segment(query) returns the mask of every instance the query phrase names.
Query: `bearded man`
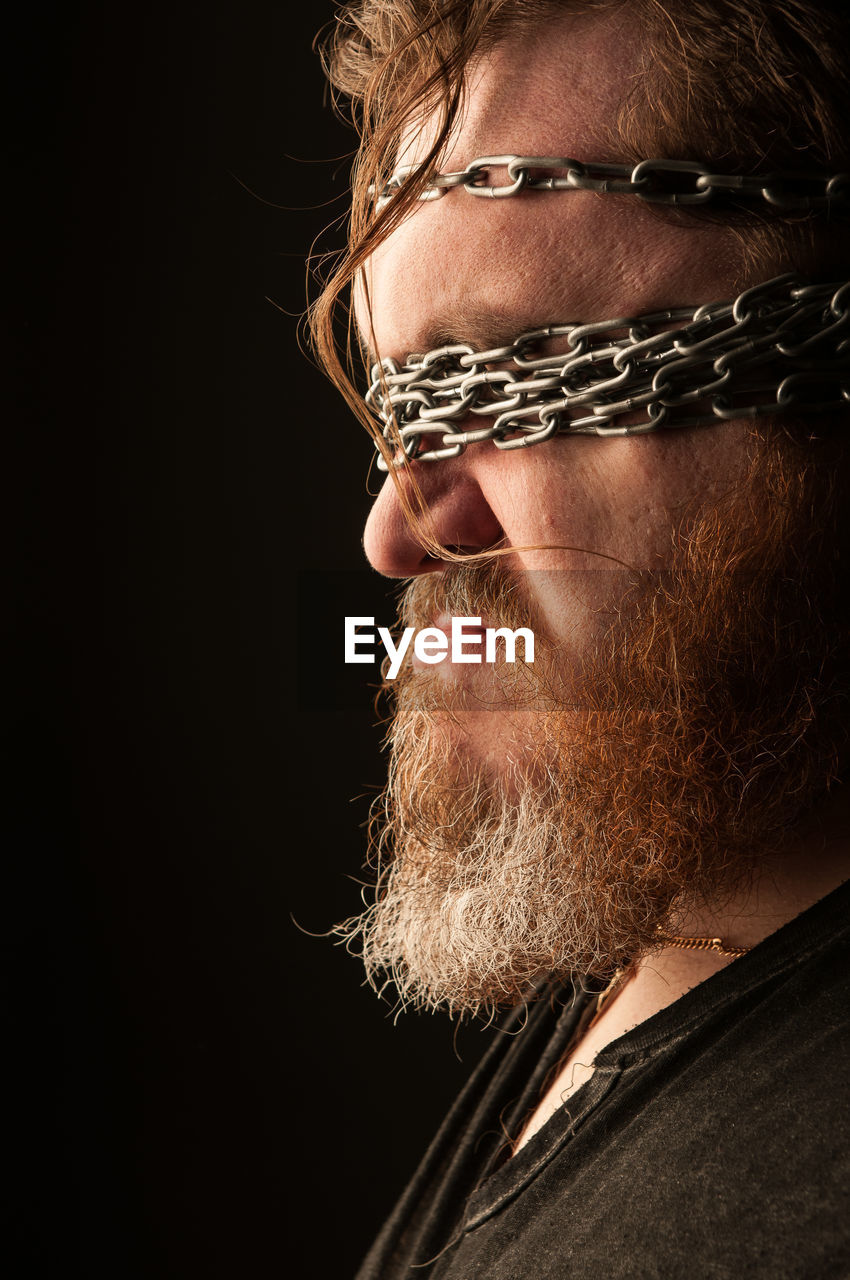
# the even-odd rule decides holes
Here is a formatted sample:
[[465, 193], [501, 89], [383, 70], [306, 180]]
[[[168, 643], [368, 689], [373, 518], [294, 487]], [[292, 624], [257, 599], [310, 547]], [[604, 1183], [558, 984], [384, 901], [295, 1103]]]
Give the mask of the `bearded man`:
[[[597, 0], [521, 3], [516, 0], [362, 0], [343, 11], [326, 51], [331, 80], [359, 106], [363, 143], [356, 171], [350, 249], [312, 316], [321, 358], [377, 439], [387, 477], [365, 530], [365, 552], [379, 573], [410, 580], [401, 614], [406, 627], [530, 627], [537, 641], [533, 663], [409, 660], [395, 685], [389, 784], [377, 816], [375, 901], [339, 932], [361, 950], [374, 984], [394, 983], [402, 1003], [507, 1018], [362, 1267], [365, 1277], [824, 1277], [850, 1274], [846, 1180], [847, 819], [848, 616], [845, 590], [848, 372], [848, 21], [835, 6], [810, 0]], [[365, 405], [358, 400], [332, 343], [332, 315], [347, 285], [372, 372]]]

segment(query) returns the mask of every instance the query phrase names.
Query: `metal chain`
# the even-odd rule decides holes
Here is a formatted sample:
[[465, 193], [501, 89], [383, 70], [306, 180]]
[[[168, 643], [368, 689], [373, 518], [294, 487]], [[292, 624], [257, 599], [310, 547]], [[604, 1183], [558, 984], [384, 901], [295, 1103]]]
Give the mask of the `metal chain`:
[[[459, 187], [472, 196], [503, 199], [524, 192], [583, 190], [597, 193], [632, 194], [647, 202], [675, 206], [701, 205], [721, 199], [736, 201], [756, 201], [782, 212], [801, 212], [827, 209], [844, 211], [850, 207], [850, 173], [827, 174], [802, 171], [785, 171], [751, 175], [716, 173], [705, 161], [645, 159], [635, 165], [578, 160], [564, 156], [491, 155], [474, 158], [465, 169], [453, 172], [435, 172], [419, 194], [419, 200], [434, 200]], [[373, 185], [369, 190], [378, 210], [420, 169], [418, 165], [401, 165], [381, 187]], [[507, 168], [508, 181], [499, 185], [491, 180], [490, 169]]]
[[752, 950], [752, 946], [738, 947], [729, 945], [721, 937], [692, 937], [667, 934], [660, 925], [656, 932], [660, 943], [666, 946], [680, 949], [704, 951], [710, 951], [724, 956], [739, 957], [747, 954]]
[[[503, 451], [542, 443], [557, 434], [624, 436], [766, 414], [810, 412], [850, 407], [850, 282], [806, 283], [790, 273], [745, 290], [734, 300], [584, 324], [557, 324], [523, 333], [506, 345], [481, 352], [464, 343], [440, 347], [399, 364], [388, 357], [372, 367], [366, 401], [380, 417], [384, 437], [394, 449], [401, 440], [406, 457], [430, 462], [459, 456], [469, 444], [490, 440]], [[470, 414], [490, 420], [469, 428]], [[434, 447], [422, 445], [437, 436]], [[388, 469], [382, 456], [378, 468]]]

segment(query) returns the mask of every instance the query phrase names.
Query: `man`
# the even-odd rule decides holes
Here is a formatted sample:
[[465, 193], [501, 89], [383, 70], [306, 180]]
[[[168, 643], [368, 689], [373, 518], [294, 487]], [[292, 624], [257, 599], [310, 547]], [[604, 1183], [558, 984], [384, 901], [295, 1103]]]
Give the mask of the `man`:
[[528, 626], [538, 640], [533, 663], [408, 660], [397, 681], [389, 784], [377, 824], [378, 890], [368, 911], [339, 930], [362, 950], [371, 980], [393, 980], [402, 1000], [463, 1015], [512, 1011], [366, 1260], [361, 1277], [839, 1276], [850, 1272], [846, 1219], [847, 888], [850, 856], [846, 819], [847, 610], [841, 579], [848, 386], [847, 215], [847, 19], [817, 2], [463, 3], [362, 2], [344, 16], [329, 61], [332, 78], [361, 104], [364, 135], [349, 254], [314, 316], [320, 352], [353, 402], [328, 338], [332, 310], [346, 282], [373, 368], [368, 405], [379, 413], [385, 482], [366, 527], [365, 551], [378, 572], [410, 580], [401, 620], [419, 631], [470, 616], [478, 628]]

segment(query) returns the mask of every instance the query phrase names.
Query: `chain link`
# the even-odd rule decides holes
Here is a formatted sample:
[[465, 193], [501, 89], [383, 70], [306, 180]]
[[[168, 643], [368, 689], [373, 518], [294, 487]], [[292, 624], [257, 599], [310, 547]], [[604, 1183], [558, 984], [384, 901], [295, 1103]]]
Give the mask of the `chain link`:
[[[850, 282], [806, 283], [794, 275], [783, 275], [744, 291], [734, 300], [585, 324], [558, 324], [524, 333], [508, 344], [480, 352], [464, 343], [440, 347], [399, 364], [388, 357], [372, 367], [366, 401], [380, 417], [384, 438], [394, 446], [401, 440], [407, 458], [432, 461], [459, 456], [469, 444], [490, 440], [503, 451], [542, 443], [557, 434], [625, 436], [771, 413], [808, 412], [850, 407]], [[470, 415], [488, 419], [480, 426], [469, 426]], [[553, 341], [561, 349], [557, 354], [540, 350]], [[423, 445], [438, 436], [436, 446]], [[377, 466], [388, 469], [382, 456]]]
[[[523, 192], [580, 190], [606, 194], [632, 194], [647, 202], [673, 206], [703, 205], [713, 201], [754, 201], [783, 212], [802, 212], [828, 209], [846, 211], [850, 206], [850, 175], [787, 171], [750, 175], [713, 173], [711, 166], [702, 161], [646, 159], [635, 165], [578, 160], [567, 157], [512, 155], [477, 156], [463, 171], [433, 173], [419, 195], [420, 200], [437, 200], [458, 186], [473, 197], [508, 198]], [[403, 165], [380, 187], [369, 187], [378, 211], [420, 169], [418, 165]], [[490, 170], [506, 167], [509, 181], [499, 184], [492, 181]]]

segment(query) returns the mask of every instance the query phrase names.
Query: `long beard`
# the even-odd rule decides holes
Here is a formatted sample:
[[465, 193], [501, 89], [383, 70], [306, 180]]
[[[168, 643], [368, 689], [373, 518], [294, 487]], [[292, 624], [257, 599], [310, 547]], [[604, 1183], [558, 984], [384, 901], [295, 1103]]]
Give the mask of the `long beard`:
[[[369, 980], [378, 988], [394, 983], [401, 1003], [474, 1016], [526, 998], [545, 980], [601, 974], [658, 946], [658, 935], [683, 909], [717, 904], [740, 889], [836, 779], [844, 746], [846, 626], [836, 618], [837, 570], [823, 532], [831, 499], [826, 483], [790, 444], [761, 441], [751, 477], [711, 513], [684, 527], [669, 570], [628, 576], [610, 621], [590, 651], [567, 661], [563, 649], [543, 636], [535, 665], [496, 668], [491, 710], [431, 674], [405, 670], [396, 684], [388, 785], [374, 816], [375, 899], [361, 915], [336, 927], [338, 935], [361, 950]], [[504, 571], [498, 561], [414, 580], [401, 607], [403, 625], [428, 626], [440, 610], [455, 616], [479, 614], [511, 627], [537, 624], [533, 576]], [[487, 714], [513, 726], [499, 769], [481, 765], [472, 747]], [[564, 583], [578, 597], [582, 586]]]

